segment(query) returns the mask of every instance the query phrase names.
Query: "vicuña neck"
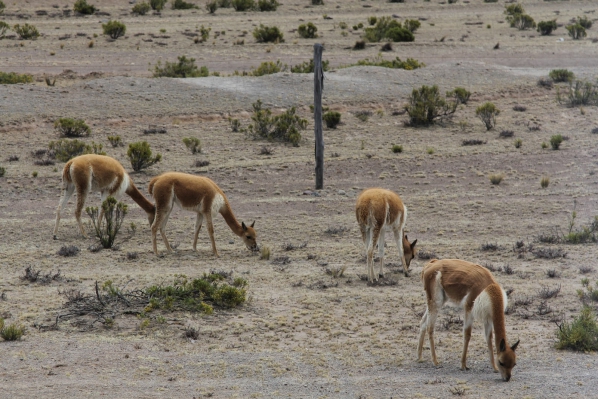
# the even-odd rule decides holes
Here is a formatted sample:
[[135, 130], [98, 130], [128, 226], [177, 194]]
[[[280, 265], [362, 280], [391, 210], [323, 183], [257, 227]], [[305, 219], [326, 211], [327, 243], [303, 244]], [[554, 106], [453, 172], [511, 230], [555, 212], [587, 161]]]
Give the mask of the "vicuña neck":
[[223, 208], [220, 212], [223, 217], [233, 233], [240, 237], [243, 236], [244, 232], [242, 227], [235, 217], [229, 204], [225, 198], [225, 204]]
[[127, 188], [126, 192], [143, 210], [147, 213], [151, 213], [151, 214], [155, 213], [155, 205], [146, 198], [136, 187], [131, 180], [128, 188]]
[[500, 343], [504, 338], [505, 342], [505, 345], [508, 346], [506, 336], [506, 332], [504, 310], [504, 305], [502, 291], [498, 285], [496, 285], [497, 290], [493, 290], [495, 295], [491, 296], [492, 303], [493, 321], [493, 325], [495, 336], [495, 342], [497, 354], [499, 351]]

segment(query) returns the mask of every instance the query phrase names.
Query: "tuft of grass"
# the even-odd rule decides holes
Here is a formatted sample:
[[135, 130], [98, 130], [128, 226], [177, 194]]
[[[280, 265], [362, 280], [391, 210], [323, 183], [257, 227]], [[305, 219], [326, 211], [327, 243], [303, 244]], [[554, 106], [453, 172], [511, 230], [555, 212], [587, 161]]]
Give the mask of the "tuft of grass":
[[253, 30], [253, 35], [258, 43], [279, 43], [284, 42], [284, 36], [278, 27], [274, 26], [269, 27], [261, 24]]
[[153, 77], [189, 78], [194, 77], [205, 77], [209, 76], [209, 69], [205, 66], [198, 68], [195, 64], [195, 58], [187, 58], [185, 55], [177, 57], [179, 62], [165, 62], [163, 67], [160, 61], [154, 66]]
[[122, 36], [126, 33], [126, 25], [119, 21], [115, 20], [111, 20], [106, 23], [102, 24], [103, 34], [108, 36], [112, 39], [115, 40]]
[[559, 283], [559, 285], [553, 288], [551, 288], [547, 286], [541, 286], [541, 288], [538, 293], [538, 296], [543, 299], [548, 299], [552, 298], [557, 297], [561, 290], [561, 286]]
[[202, 151], [201, 143], [200, 139], [193, 137], [189, 137], [187, 138], [183, 138], [183, 142], [187, 148], [191, 151], [192, 154], [201, 153]]
[[515, 148], [519, 148], [518, 149], [522, 147], [522, 139], [519, 138], [514, 141]]
[[557, 150], [559, 149], [561, 144], [563, 141], [564, 140], [562, 135], [558, 134], [560, 135], [555, 135], [551, 136], [550, 141], [551, 146], [553, 150]]
[[550, 181], [549, 177], [543, 176], [540, 181], [541, 188], [545, 189], [546, 188], [549, 186]]
[[0, 336], [6, 341], [13, 341], [20, 340], [27, 330], [24, 326], [14, 323], [4, 327], [4, 320], [0, 318], [0, 324], [2, 327], [0, 330]]
[[404, 146], [395, 144], [396, 145], [393, 145], [391, 149], [393, 153], [402, 153], [403, 151], [403, 147]]
[[70, 137], [68, 138], [78, 137], [89, 136], [91, 131], [90, 127], [86, 124], [84, 120], [80, 119], [68, 118], [61, 118], [54, 122], [54, 129], [59, 133], [60, 137]]
[[395, 69], [399, 69], [412, 70], [420, 68], [425, 67], [424, 63], [412, 58], [408, 58], [403, 62], [398, 56], [393, 60], [384, 60], [381, 55], [379, 55], [371, 60], [367, 58], [363, 60], [359, 60], [356, 65], [361, 66], [375, 66]]
[[374, 114], [370, 111], [366, 110], [355, 111], [354, 115], [356, 118], [363, 122], [365, 122]]
[[485, 251], [496, 251], [500, 249], [500, 246], [496, 243], [485, 243], [480, 246], [480, 250]]
[[263, 260], [269, 260], [271, 256], [271, 249], [268, 247], [264, 245], [265, 246], [262, 246], [260, 253], [260, 259]]
[[30, 83], [34, 81], [32, 75], [26, 74], [20, 74], [13, 72], [0, 72], [0, 84], [9, 84]]
[[489, 177], [490, 182], [494, 185], [499, 185], [502, 181], [504, 177], [502, 174], [491, 174]]
[[527, 107], [522, 105], [515, 105], [514, 107], [513, 105], [513, 110], [517, 112], [525, 112], [527, 109]]
[[556, 83], [561, 82], [571, 82], [573, 81], [575, 76], [574, 73], [566, 69], [554, 69], [549, 72], [549, 77], [552, 81]]
[[482, 145], [487, 143], [486, 141], [477, 139], [468, 139], [462, 141], [462, 145], [465, 146]]
[[428, 153], [426, 154], [433, 155], [435, 153], [435, 149], [431, 147], [429, 147], [430, 148], [427, 148], [426, 152]]
[[158, 162], [160, 162], [162, 158], [161, 154], [157, 154], [156, 156], [152, 156], [152, 152], [149, 144], [145, 141], [142, 142], [130, 143], [127, 152], [127, 156], [129, 160], [134, 171], [139, 171], [147, 168], [153, 165]]
[[200, 330], [193, 327], [187, 327], [184, 332], [183, 335], [186, 339], [187, 338], [194, 340], [198, 340], [200, 335]]
[[99, 219], [99, 211], [97, 207], [86, 207], [85, 211], [91, 219], [97, 237], [99, 238], [103, 248], [113, 248], [116, 237], [119, 232], [125, 217], [128, 212], [128, 208], [126, 204], [119, 202], [113, 197], [109, 196], [106, 200], [102, 202], [102, 209], [104, 221]]
[[366, 42], [363, 40], [357, 40], [354, 45], [353, 48], [353, 50], [364, 50], [366, 46]]
[[546, 272], [547, 277], [552, 278], [560, 278], [562, 274], [555, 269], [548, 269]]
[[107, 138], [112, 147], [115, 148], [119, 147], [124, 146], [121, 136], [108, 136], [108, 138]]
[[595, 269], [591, 266], [587, 265], [582, 265], [584, 266], [580, 266], [579, 269], [578, 268], [580, 274], [588, 274], [593, 272], [594, 270]]
[[492, 102], [487, 102], [479, 106], [476, 110], [476, 116], [484, 123], [487, 130], [492, 129], [496, 124], [496, 116], [500, 115], [500, 111]]
[[71, 257], [75, 256], [79, 254], [80, 250], [77, 246], [71, 245], [69, 246], [62, 246], [58, 252], [56, 253], [59, 255], [65, 257]]
[[329, 111], [325, 113], [324, 113], [322, 117], [325, 123], [327, 128], [336, 129], [337, 125], [339, 124], [341, 120], [341, 116], [340, 112], [334, 111]]
[[504, 138], [510, 138], [514, 136], [514, 131], [510, 130], [503, 130], [499, 133], [499, 137]]

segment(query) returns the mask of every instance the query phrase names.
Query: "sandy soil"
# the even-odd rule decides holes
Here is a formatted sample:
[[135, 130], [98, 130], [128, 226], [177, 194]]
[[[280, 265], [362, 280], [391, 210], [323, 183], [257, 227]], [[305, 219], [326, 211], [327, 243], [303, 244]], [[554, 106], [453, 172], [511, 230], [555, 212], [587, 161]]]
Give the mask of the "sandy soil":
[[[34, 73], [35, 84], [0, 87], [0, 165], [6, 168], [0, 191], [0, 316], [28, 327], [21, 342], [0, 342], [0, 396], [13, 398], [296, 397], [322, 398], [453, 397], [460, 389], [469, 397], [595, 397], [597, 355], [554, 350], [556, 321], [572, 319], [582, 307], [576, 293], [584, 276], [595, 281], [596, 245], [557, 245], [567, 256], [550, 260], [513, 252], [517, 240], [545, 249], [536, 237], [566, 227], [575, 208], [577, 225], [586, 224], [596, 213], [597, 135], [591, 134], [598, 118], [596, 107], [567, 108], [556, 103], [556, 89], [540, 88], [535, 82], [554, 68], [566, 67], [584, 79], [594, 79], [598, 55], [595, 28], [588, 30], [588, 39], [573, 42], [562, 27], [546, 38], [533, 31], [517, 31], [504, 22], [504, 3], [460, 2], [450, 5], [437, 2], [327, 1], [325, 6], [309, 6], [309, 1], [288, 1], [273, 13], [235, 13], [232, 9], [177, 11], [168, 8], [159, 15], [131, 16], [129, 2], [103, 1], [100, 10], [111, 15], [58, 17], [73, 4], [34, 0], [7, 5], [4, 19], [10, 24], [27, 22], [36, 25], [43, 36], [36, 41], [0, 40], [0, 70]], [[199, 254], [191, 252], [194, 214], [175, 209], [166, 229], [171, 242], [179, 243], [177, 253], [156, 258], [151, 251], [150, 232], [143, 210], [124, 197], [131, 210], [126, 222], [138, 225], [135, 235], [123, 234], [117, 251], [90, 252], [86, 249], [97, 241], [78, 236], [70, 202], [56, 242], [51, 238], [63, 164], [36, 166], [32, 153], [57, 138], [52, 121], [61, 116], [83, 117], [93, 129], [90, 138], [130, 170], [125, 147], [111, 148], [106, 136], [120, 134], [125, 144], [146, 139], [164, 160], [147, 170], [130, 176], [146, 195], [150, 177], [172, 170], [205, 175], [215, 180], [226, 193], [239, 220], [256, 222], [259, 243], [272, 249], [272, 257], [289, 256], [291, 263], [279, 266], [249, 253], [219, 217], [214, 225], [221, 258], [212, 257], [206, 232], [200, 233]], [[416, 342], [425, 301], [419, 275], [426, 259], [414, 259], [411, 277], [402, 276], [394, 243], [387, 242], [385, 270], [391, 285], [368, 286], [360, 277], [365, 273], [363, 246], [352, 209], [358, 192], [374, 185], [396, 190], [410, 209], [406, 233], [425, 252], [446, 258], [462, 258], [489, 266], [505, 288], [512, 289], [511, 304], [531, 296], [531, 304], [515, 306], [506, 317], [509, 341], [521, 340], [512, 381], [505, 384], [490, 368], [481, 326], [475, 325], [469, 353], [469, 372], [459, 371], [462, 336], [457, 310], [449, 308], [436, 324], [440, 367], [433, 367], [426, 345], [425, 363], [416, 363]], [[302, 117], [311, 119], [313, 76], [287, 73], [261, 77], [227, 76], [180, 80], [150, 78], [153, 64], [185, 54], [223, 75], [249, 70], [270, 59], [293, 65], [311, 59], [313, 40], [301, 39], [292, 30], [309, 21], [316, 23], [332, 67], [325, 79], [324, 104], [342, 113], [342, 124], [335, 130], [326, 130], [325, 189], [314, 195], [313, 124], [311, 120], [299, 148], [252, 140], [230, 128], [229, 115], [249, 125], [251, 104], [259, 99], [277, 112], [294, 105]], [[96, 280], [136, 288], [173, 280], [176, 274], [197, 277], [213, 269], [231, 271], [249, 281], [249, 301], [244, 307], [207, 316], [178, 312], [156, 313], [148, 326], [134, 316], [118, 317], [113, 328], [84, 329], [74, 323], [59, 323], [57, 330], [48, 330], [66, 301], [60, 292], [71, 288], [92, 294]], [[382, 57], [416, 58], [429, 66], [413, 71], [363, 67], [339, 68], [378, 54], [380, 44], [370, 44], [363, 52], [350, 49], [361, 34], [350, 29], [371, 15], [421, 19], [415, 43], [397, 45]], [[460, 107], [452, 120], [424, 129], [404, 127], [405, 115], [397, 115], [413, 88], [437, 83], [443, 91], [462, 85], [473, 93], [469, 104]], [[528, 1], [523, 6], [538, 21], [556, 18], [562, 25], [581, 14], [593, 19], [595, 7], [590, 1], [558, 2]], [[285, 34], [284, 44], [255, 44], [250, 33], [259, 23], [279, 25]], [[496, 129], [487, 132], [475, 115], [475, 107], [490, 100], [501, 110]], [[127, 36], [112, 42], [101, 37], [101, 22], [113, 17], [127, 23]], [[44, 285], [20, 280], [29, 265], [45, 273], [60, 270], [64, 279]], [[561, 293], [545, 302], [554, 311], [539, 316], [540, 289], [559, 286]], [[187, 34], [202, 25], [212, 28], [209, 42], [196, 44]], [[181, 139], [192, 136], [202, 139], [203, 153], [192, 156]], [[541, 148], [555, 133], [569, 137], [558, 152]], [[77, 245], [82, 253], [70, 259], [56, 254], [63, 245]], [[143, 135], [149, 124], [166, 127], [167, 134]], [[198, 341], [182, 337], [188, 326], [200, 330]], [[366, 123], [355, 118], [355, 111], [373, 111]], [[503, 173], [501, 185], [491, 185], [489, 174]], [[307, 247], [285, 252], [283, 245], [305, 243]], [[335, 279], [326, 271], [345, 267], [343, 276]], [[46, 74], [57, 78], [56, 87], [45, 86]], [[462, 146], [469, 139], [484, 140], [484, 145]], [[499, 138], [502, 130], [514, 130], [514, 138]], [[404, 153], [392, 154], [392, 144], [404, 145]], [[498, 244], [498, 250], [482, 251], [482, 244]], [[327, 234], [328, 228], [344, 228], [342, 235]], [[542, 176], [551, 178], [547, 189], [539, 187]], [[259, 155], [264, 144], [272, 148], [272, 155]], [[209, 161], [207, 167], [194, 167], [196, 160]], [[579, 274], [582, 266], [593, 267], [587, 275]], [[515, 104], [527, 107], [523, 113], [512, 110]], [[556, 270], [559, 278], [548, 278], [547, 271]], [[523, 141], [520, 150], [514, 147], [516, 137]], [[339, 22], [349, 24], [344, 37]], [[94, 195], [87, 204], [99, 205]]]

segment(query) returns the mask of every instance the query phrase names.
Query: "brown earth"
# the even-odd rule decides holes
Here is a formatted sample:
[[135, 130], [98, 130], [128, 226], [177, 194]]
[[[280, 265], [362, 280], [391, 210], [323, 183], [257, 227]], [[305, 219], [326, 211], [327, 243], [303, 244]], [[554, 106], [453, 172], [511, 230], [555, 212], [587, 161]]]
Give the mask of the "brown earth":
[[[99, 9], [111, 15], [59, 17], [73, 4], [34, 0], [8, 3], [4, 18], [10, 25], [27, 22], [36, 25], [43, 35], [36, 41], [0, 40], [0, 70], [34, 73], [35, 84], [0, 86], [0, 165], [6, 168], [0, 191], [0, 316], [28, 327], [22, 341], [0, 343], [0, 398], [298, 397], [363, 398], [400, 397], [453, 397], [462, 390], [469, 397], [596, 397], [596, 355], [554, 350], [557, 322], [572, 319], [582, 308], [576, 292], [583, 277], [595, 280], [596, 245], [550, 245], [537, 242], [538, 235], [566, 230], [573, 210], [577, 210], [576, 227], [587, 223], [596, 213], [597, 140], [595, 107], [569, 108], [556, 103], [556, 90], [539, 87], [536, 80], [555, 68], [567, 68], [583, 79], [593, 79], [598, 58], [595, 28], [581, 41], [570, 40], [563, 25], [551, 36], [509, 28], [503, 17], [504, 3], [456, 2], [325, 1], [325, 6], [310, 6], [307, 0], [286, 2], [273, 13], [237, 13], [231, 9], [180, 11], [166, 9], [160, 14], [131, 16], [129, 1], [102, 1]], [[111, 148], [106, 136], [119, 134], [125, 143], [145, 140], [164, 157], [161, 163], [131, 177], [146, 195], [149, 178], [170, 169], [209, 176], [224, 189], [239, 220], [256, 222], [259, 243], [272, 249], [272, 259], [287, 255], [292, 262], [281, 266], [248, 253], [219, 217], [214, 225], [221, 258], [212, 257], [206, 232], [200, 233], [199, 255], [191, 251], [194, 214], [175, 209], [166, 229], [171, 242], [181, 243], [176, 253], [156, 258], [151, 251], [150, 232], [144, 213], [128, 198], [123, 199], [131, 209], [124, 224], [136, 223], [136, 233], [122, 232], [118, 251], [87, 251], [97, 241], [78, 236], [70, 202], [56, 241], [51, 238], [60, 193], [61, 164], [37, 166], [31, 153], [57, 138], [52, 122], [60, 116], [83, 117], [92, 128], [91, 138], [130, 170], [125, 147]], [[462, 339], [457, 310], [449, 308], [437, 323], [437, 349], [442, 366], [433, 367], [426, 345], [425, 363], [416, 363], [416, 342], [425, 301], [419, 275], [426, 259], [413, 260], [411, 278], [402, 276], [394, 243], [387, 242], [386, 285], [369, 286], [360, 277], [365, 274], [364, 251], [352, 208], [359, 190], [376, 185], [397, 191], [409, 208], [407, 232], [423, 251], [447, 258], [462, 258], [498, 269], [493, 273], [505, 288], [512, 289], [511, 305], [530, 297], [531, 304], [513, 306], [506, 318], [509, 341], [521, 340], [512, 380], [505, 384], [489, 367], [481, 325], [475, 325], [469, 353], [469, 371], [458, 370]], [[134, 316], [117, 317], [111, 329], [98, 324], [89, 330], [68, 321], [48, 330], [64, 309], [64, 290], [75, 289], [92, 295], [96, 281], [134, 288], [172, 282], [176, 274], [197, 277], [211, 270], [231, 271], [249, 281], [248, 303], [236, 310], [218, 310], [211, 316], [180, 312], [151, 312], [149, 325]], [[191, 79], [151, 79], [152, 66], [184, 54], [222, 75], [249, 70], [268, 60], [294, 65], [310, 59], [314, 41], [322, 41], [332, 70], [325, 74], [324, 104], [342, 113], [342, 124], [335, 130], [326, 130], [325, 189], [315, 194], [311, 112], [313, 76], [286, 72], [262, 77], [227, 76]], [[350, 50], [363, 31], [350, 29], [371, 15], [421, 19], [414, 43], [395, 44], [385, 59], [414, 57], [428, 66], [412, 71], [365, 67], [339, 68], [378, 54], [380, 44], [369, 44], [364, 51]], [[239, 118], [245, 128], [250, 122], [251, 104], [259, 99], [277, 112], [293, 105], [310, 123], [299, 148], [255, 141], [231, 130], [227, 117]], [[412, 88], [437, 83], [443, 92], [461, 85], [472, 92], [472, 99], [449, 120], [429, 128], [406, 128], [401, 110]], [[552, 2], [528, 1], [523, 6], [538, 21], [556, 18], [561, 25], [582, 14], [594, 19], [595, 5], [589, 1]], [[256, 44], [250, 32], [261, 23], [282, 27], [284, 44]], [[501, 111], [496, 129], [487, 132], [475, 115], [476, 106], [491, 100]], [[513, 250], [518, 240], [537, 248], [563, 249], [567, 256], [546, 260], [527, 252], [520, 256]], [[127, 24], [127, 36], [111, 42], [101, 36], [101, 22], [116, 17]], [[47, 284], [28, 283], [20, 278], [29, 266], [46, 273], [59, 270], [64, 279]], [[293, 30], [306, 21], [317, 24], [320, 40], [301, 39]], [[561, 286], [560, 294], [544, 303], [553, 310], [541, 316], [539, 290]], [[203, 153], [192, 156], [181, 140], [191, 136], [202, 139]], [[541, 148], [555, 133], [567, 136], [559, 151]], [[192, 34], [202, 25], [212, 29], [207, 43], [194, 43]], [[71, 259], [56, 254], [64, 245], [76, 245], [82, 252]], [[149, 125], [165, 126], [167, 134], [143, 135]], [[198, 340], [182, 338], [187, 327], [199, 329]], [[500, 185], [491, 185], [488, 176], [500, 172], [505, 177]], [[373, 111], [365, 123], [355, 118], [355, 111]], [[56, 77], [56, 87], [45, 86], [44, 76]], [[287, 252], [282, 247], [289, 243], [307, 247]], [[463, 140], [484, 140], [482, 145], [462, 146]], [[514, 130], [514, 138], [499, 138], [502, 130]], [[402, 144], [404, 152], [393, 155], [391, 145]], [[539, 186], [543, 175], [551, 180], [546, 190]], [[327, 273], [344, 268], [343, 277], [335, 278]], [[348, 229], [342, 234], [327, 234], [329, 228]], [[498, 244], [498, 250], [482, 251], [485, 244]], [[264, 145], [271, 147], [272, 155], [259, 155]], [[208, 167], [193, 167], [196, 160], [209, 161]], [[527, 107], [523, 113], [512, 110], [515, 104]], [[520, 150], [513, 145], [516, 138], [523, 140]], [[98, 206], [95, 194], [87, 204]], [[585, 277], [579, 267], [592, 268]]]

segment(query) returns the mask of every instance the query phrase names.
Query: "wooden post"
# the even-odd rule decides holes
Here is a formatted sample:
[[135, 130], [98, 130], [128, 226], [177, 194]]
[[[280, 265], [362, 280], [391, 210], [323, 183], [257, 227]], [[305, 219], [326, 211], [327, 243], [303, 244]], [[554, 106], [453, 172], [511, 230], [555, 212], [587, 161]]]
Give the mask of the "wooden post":
[[323, 45], [316, 43], [314, 46], [314, 117], [315, 143], [315, 157], [316, 165], [315, 169], [316, 179], [316, 189], [323, 189], [324, 156], [324, 144], [322, 128], [322, 98], [323, 82], [324, 78], [322, 66], [322, 59]]

